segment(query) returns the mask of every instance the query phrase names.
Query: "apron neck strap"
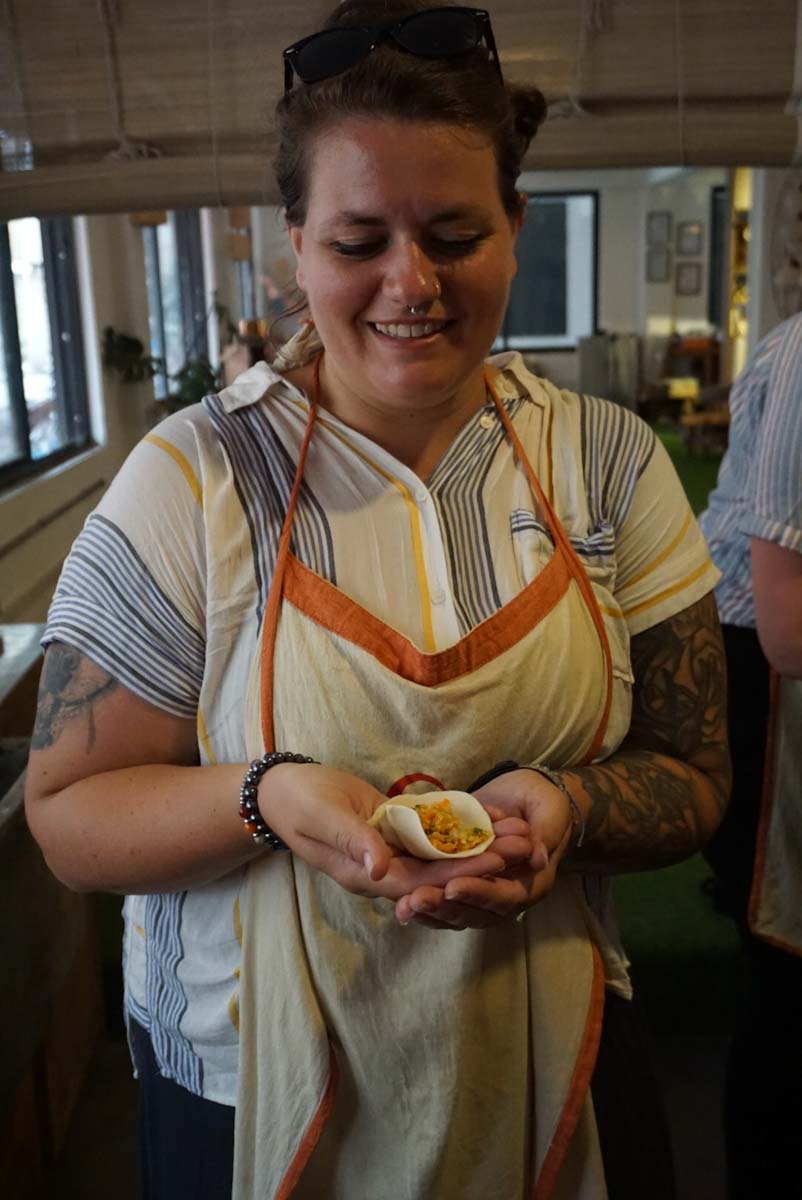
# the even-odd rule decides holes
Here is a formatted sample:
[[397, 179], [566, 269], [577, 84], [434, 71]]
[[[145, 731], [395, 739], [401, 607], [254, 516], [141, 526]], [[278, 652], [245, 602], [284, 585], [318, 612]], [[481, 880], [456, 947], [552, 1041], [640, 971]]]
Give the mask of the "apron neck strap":
[[307, 424], [300, 450], [295, 474], [279, 543], [274, 573], [271, 582], [263, 622], [260, 680], [262, 734], [266, 753], [275, 751], [275, 738], [273, 722], [273, 665], [286, 566], [290, 550], [293, 520], [303, 479], [304, 469], [317, 412], [320, 383], [321, 350], [314, 362], [312, 390]]

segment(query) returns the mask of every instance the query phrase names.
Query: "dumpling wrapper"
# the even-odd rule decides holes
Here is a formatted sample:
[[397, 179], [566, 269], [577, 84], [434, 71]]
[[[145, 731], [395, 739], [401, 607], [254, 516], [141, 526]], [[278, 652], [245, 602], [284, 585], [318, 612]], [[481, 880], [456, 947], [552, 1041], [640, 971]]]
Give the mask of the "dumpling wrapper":
[[[421, 859], [454, 859], [478, 855], [485, 851], [495, 838], [492, 823], [486, 811], [473, 795], [460, 791], [443, 791], [417, 795], [403, 794], [386, 801], [378, 807], [368, 823], [377, 828], [386, 842]], [[452, 813], [462, 825], [471, 828], [479, 827], [487, 831], [487, 837], [471, 849], [450, 853], [439, 850], [431, 842], [424, 831], [419, 814], [415, 810], [415, 806], [434, 804], [445, 799], [450, 800]]]

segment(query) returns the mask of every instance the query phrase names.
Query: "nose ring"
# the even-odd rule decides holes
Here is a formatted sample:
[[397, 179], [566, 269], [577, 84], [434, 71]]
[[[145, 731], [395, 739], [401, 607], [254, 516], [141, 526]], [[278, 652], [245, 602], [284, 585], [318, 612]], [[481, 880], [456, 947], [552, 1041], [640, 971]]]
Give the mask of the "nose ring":
[[[433, 301], [429, 301], [424, 304], [414, 305], [407, 305], [405, 306], [409, 314], [413, 316], [425, 313]], [[442, 288], [439, 280], [435, 279], [435, 287], [433, 300], [439, 299], [442, 292]]]

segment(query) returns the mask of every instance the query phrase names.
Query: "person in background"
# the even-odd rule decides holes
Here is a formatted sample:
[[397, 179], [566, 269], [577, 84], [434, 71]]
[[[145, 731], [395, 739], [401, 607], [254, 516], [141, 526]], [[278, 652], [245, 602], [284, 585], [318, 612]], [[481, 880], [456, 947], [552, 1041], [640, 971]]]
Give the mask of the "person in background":
[[[27, 794], [28, 820], [54, 872], [70, 886], [124, 892], [126, 1012], [141, 1086], [143, 1167], [147, 1200], [289, 1197], [298, 1200], [666, 1199], [674, 1195], [669, 1141], [609, 900], [609, 875], [669, 863], [693, 853], [719, 823], [728, 788], [723, 652], [712, 590], [718, 576], [668, 457], [651, 430], [624, 408], [559, 390], [532, 375], [516, 353], [488, 358], [505, 313], [525, 204], [515, 182], [546, 105], [537, 89], [505, 86], [487, 12], [404, 0], [349, 0], [315, 33], [286, 50], [275, 169], [310, 320], [271, 365], [261, 361], [219, 394], [168, 419], [135, 450], [73, 547], [54, 599]], [[386, 796], [417, 787], [474, 791], [493, 819], [496, 839], [479, 857], [427, 863], [390, 847], [368, 822]]]
[[748, 963], [749, 983], [739, 1024], [729, 1050], [724, 1104], [729, 1200], [760, 1196], [802, 1196], [802, 1157], [799, 1152], [798, 1100], [802, 1061], [802, 755], [802, 313], [778, 326], [760, 343], [732, 388], [730, 439], [708, 507], [699, 520], [722, 578], [716, 590], [727, 656], [729, 724], [733, 763], [733, 788], [730, 808], [706, 851], [724, 908], [736, 917]]

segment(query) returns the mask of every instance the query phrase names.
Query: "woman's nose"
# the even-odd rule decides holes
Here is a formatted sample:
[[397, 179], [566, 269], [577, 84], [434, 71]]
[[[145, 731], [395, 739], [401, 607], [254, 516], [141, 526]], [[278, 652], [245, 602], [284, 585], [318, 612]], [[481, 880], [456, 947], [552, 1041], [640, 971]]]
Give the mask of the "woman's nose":
[[430, 305], [440, 296], [442, 290], [436, 267], [417, 242], [409, 241], [399, 245], [391, 251], [383, 282], [383, 292], [387, 298], [406, 308]]

